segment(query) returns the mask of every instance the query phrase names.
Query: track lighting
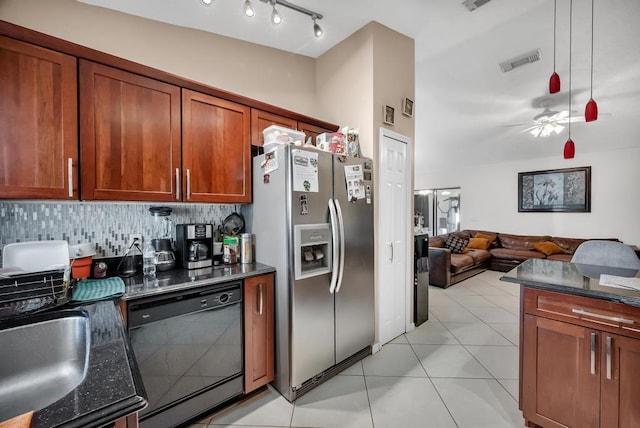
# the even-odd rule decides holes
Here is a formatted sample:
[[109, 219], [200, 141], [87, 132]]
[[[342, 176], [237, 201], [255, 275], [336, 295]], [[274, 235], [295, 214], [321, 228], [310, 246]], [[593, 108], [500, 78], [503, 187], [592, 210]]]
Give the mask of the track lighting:
[[277, 25], [281, 23], [282, 21], [282, 19], [278, 12], [276, 8], [276, 2], [277, 1], [273, 0], [271, 2], [273, 9], [271, 19], [273, 24]]
[[250, 1], [251, 0], [245, 0], [244, 7], [244, 14], [249, 17], [253, 17], [255, 15], [255, 11]]
[[201, 0], [202, 3], [206, 6], [211, 6], [213, 4], [213, 0]]
[[319, 38], [323, 35], [323, 31], [322, 29], [317, 22], [317, 18], [318, 19], [315, 15], [311, 17], [314, 23], [313, 28], [313, 29], [315, 37]]

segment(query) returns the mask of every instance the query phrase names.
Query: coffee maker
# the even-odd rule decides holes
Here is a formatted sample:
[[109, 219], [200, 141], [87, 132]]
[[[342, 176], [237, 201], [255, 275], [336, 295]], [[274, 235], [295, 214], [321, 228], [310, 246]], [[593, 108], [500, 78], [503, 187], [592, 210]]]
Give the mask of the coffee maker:
[[212, 266], [213, 262], [213, 224], [178, 224], [176, 227], [176, 248], [178, 255], [183, 267], [187, 269], [197, 269]]
[[151, 243], [156, 251], [156, 270], [161, 271], [165, 271], [174, 268], [175, 264], [175, 257], [172, 246], [172, 240], [173, 224], [170, 218], [172, 211], [171, 207], [159, 207], [153, 206], [148, 209], [152, 216], [152, 225], [151, 223], [152, 236]]

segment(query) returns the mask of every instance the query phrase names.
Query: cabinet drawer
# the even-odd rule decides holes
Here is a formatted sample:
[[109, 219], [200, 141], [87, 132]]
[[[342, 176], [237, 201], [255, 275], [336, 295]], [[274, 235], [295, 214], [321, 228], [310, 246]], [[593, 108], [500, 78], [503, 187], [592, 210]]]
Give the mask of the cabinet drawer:
[[530, 314], [566, 322], [613, 333], [640, 338], [640, 308], [604, 300], [542, 290], [538, 290], [524, 287], [524, 312]]

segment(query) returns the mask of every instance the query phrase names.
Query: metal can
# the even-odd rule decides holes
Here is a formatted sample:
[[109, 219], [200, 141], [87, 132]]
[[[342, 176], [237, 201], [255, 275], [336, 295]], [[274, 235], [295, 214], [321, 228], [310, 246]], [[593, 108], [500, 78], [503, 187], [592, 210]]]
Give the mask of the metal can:
[[252, 234], [248, 233], [244, 233], [240, 235], [241, 259], [241, 263], [249, 264], [253, 262], [253, 239]]

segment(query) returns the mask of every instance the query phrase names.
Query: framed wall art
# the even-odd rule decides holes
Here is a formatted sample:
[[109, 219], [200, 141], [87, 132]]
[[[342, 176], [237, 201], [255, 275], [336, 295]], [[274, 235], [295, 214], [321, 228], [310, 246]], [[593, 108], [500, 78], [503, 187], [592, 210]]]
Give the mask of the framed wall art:
[[403, 97], [402, 108], [402, 112], [405, 116], [412, 117], [413, 117], [414, 102], [410, 99], [405, 97], [404, 99]]
[[383, 116], [383, 123], [390, 125], [394, 125], [395, 123], [395, 109], [392, 107], [388, 105], [384, 105]]
[[518, 173], [518, 212], [590, 212], [591, 194], [591, 166], [572, 168]]

